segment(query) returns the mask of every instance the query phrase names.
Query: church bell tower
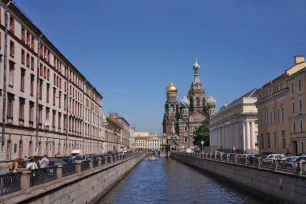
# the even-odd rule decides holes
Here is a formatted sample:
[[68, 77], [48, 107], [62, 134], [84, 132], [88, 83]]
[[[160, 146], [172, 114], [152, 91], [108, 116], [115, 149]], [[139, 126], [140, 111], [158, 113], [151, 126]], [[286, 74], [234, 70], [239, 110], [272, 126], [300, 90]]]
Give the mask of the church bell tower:
[[165, 134], [168, 136], [177, 134], [176, 128], [177, 116], [179, 113], [178, 108], [177, 93], [177, 89], [171, 81], [169, 86], [166, 89], [166, 100], [164, 108], [163, 128], [163, 134]]

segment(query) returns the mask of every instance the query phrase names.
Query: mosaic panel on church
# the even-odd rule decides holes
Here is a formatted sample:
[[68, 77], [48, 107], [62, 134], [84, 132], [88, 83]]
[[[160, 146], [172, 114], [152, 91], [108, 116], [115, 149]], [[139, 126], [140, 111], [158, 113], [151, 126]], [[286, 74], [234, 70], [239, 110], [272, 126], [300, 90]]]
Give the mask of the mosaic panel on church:
[[190, 118], [190, 122], [195, 122], [199, 121], [199, 122], [204, 120], [207, 118], [203, 115], [198, 113], [197, 114], [191, 115]]

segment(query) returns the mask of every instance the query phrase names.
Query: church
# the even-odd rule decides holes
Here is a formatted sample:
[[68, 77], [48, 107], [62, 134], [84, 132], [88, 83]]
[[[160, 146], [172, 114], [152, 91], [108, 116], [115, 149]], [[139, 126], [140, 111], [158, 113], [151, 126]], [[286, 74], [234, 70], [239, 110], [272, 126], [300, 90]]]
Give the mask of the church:
[[216, 106], [216, 101], [211, 94], [208, 97], [206, 94], [199, 76], [199, 72], [200, 66], [196, 60], [195, 64], [193, 65], [194, 77], [187, 95], [185, 94], [179, 103], [177, 100], [177, 95], [178, 91], [172, 81], [171, 81], [169, 86], [166, 89], [166, 101], [164, 106], [163, 129], [163, 134], [167, 139], [167, 144], [172, 147], [181, 148], [179, 149], [194, 148], [194, 133], [196, 129], [200, 126], [202, 121], [214, 115]]

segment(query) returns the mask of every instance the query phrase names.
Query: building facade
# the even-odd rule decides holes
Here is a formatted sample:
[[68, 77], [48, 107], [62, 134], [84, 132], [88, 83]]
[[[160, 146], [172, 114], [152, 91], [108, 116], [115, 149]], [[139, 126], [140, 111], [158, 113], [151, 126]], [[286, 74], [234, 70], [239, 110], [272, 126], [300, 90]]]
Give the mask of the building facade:
[[233, 151], [243, 153], [258, 153], [257, 142], [258, 129], [257, 112], [256, 104], [257, 98], [256, 94], [258, 89], [254, 89], [230, 103], [230, 104], [222, 106], [218, 112], [210, 118], [210, 146], [222, 151], [229, 152]]
[[69, 153], [74, 149], [82, 149], [84, 153], [90, 153], [99, 152], [102, 146], [103, 136], [103, 124], [101, 118], [103, 113], [102, 108], [102, 96], [71, 63], [49, 40], [17, 7], [14, 3], [6, 0], [0, 2], [0, 108], [2, 116], [0, 119], [1, 127], [2, 151], [0, 151], [0, 160], [11, 160], [19, 157], [30, 156], [35, 154], [53, 156], [57, 153], [64, 154]]
[[200, 126], [202, 121], [214, 114], [216, 105], [216, 100], [210, 94], [209, 98], [206, 94], [199, 76], [199, 72], [200, 66], [196, 60], [195, 64], [193, 66], [194, 74], [194, 78], [192, 82], [187, 97], [185, 94], [180, 102], [177, 101], [177, 89], [171, 81], [170, 85], [166, 88], [166, 101], [164, 106], [163, 129], [163, 133], [167, 138], [167, 142], [170, 146], [174, 147], [181, 148], [193, 147], [194, 137], [194, 133], [196, 129]]
[[158, 152], [161, 148], [162, 142], [162, 138], [159, 136], [154, 136], [150, 135], [148, 136], [139, 136], [135, 137], [135, 141], [136, 143], [135, 147], [136, 149], [153, 150], [158, 150]]
[[105, 130], [105, 134], [106, 152], [109, 151], [116, 152], [120, 152], [131, 148], [131, 142], [130, 144], [131, 134], [135, 131], [131, 130], [134, 128], [127, 122], [127, 120], [120, 115], [116, 113], [109, 113], [107, 117], [106, 116], [107, 124]]
[[306, 88], [306, 83], [305, 72], [306, 64], [304, 56], [295, 56], [293, 65], [282, 74], [260, 88], [257, 102], [259, 125], [258, 141], [260, 152], [266, 152], [285, 153], [289, 152], [293, 155], [297, 155], [306, 151], [305, 145], [306, 143], [305, 119], [306, 111], [306, 98], [305, 94]]

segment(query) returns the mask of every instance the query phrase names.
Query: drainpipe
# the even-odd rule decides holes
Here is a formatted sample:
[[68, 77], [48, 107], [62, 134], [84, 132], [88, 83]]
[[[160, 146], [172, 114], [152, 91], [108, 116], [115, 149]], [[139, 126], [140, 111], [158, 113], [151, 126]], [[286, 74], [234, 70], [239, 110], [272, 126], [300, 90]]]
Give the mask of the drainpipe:
[[38, 145], [39, 141], [38, 137], [39, 129], [38, 123], [39, 107], [39, 86], [40, 80], [39, 76], [40, 62], [40, 51], [41, 39], [43, 35], [42, 32], [39, 38], [37, 53], [38, 54], [37, 61], [36, 79], [37, 80], [36, 85], [36, 149], [35, 147], [37, 156], [38, 154]]
[[68, 143], [69, 127], [69, 113], [70, 109], [69, 111], [70, 97], [70, 89], [69, 85], [70, 79], [70, 68], [68, 63], [67, 68], [67, 77], [68, 75], [67, 80], [67, 100], [66, 104], [67, 114], [66, 129], [66, 155], [68, 154]]
[[3, 149], [5, 141], [5, 130], [6, 112], [6, 107], [7, 87], [7, 50], [8, 32], [8, 19], [7, 10], [8, 6], [13, 2], [11, 1], [9, 1], [5, 6], [5, 35], [4, 40], [5, 44], [4, 51], [4, 63], [3, 82], [3, 101], [2, 120], [2, 129], [1, 142], [2, 144], [0, 145], [1, 147], [1, 151], [2, 153]]
[[83, 127], [83, 142], [82, 140], [83, 146], [82, 144], [83, 152], [84, 155], [85, 151], [84, 153], [85, 148], [84, 144], [85, 132], [85, 96], [84, 92], [85, 88], [85, 85], [87, 81], [86, 78], [83, 84], [83, 90], [82, 88], [83, 97], [83, 112], [82, 110], [83, 114], [83, 125], [82, 123]]

